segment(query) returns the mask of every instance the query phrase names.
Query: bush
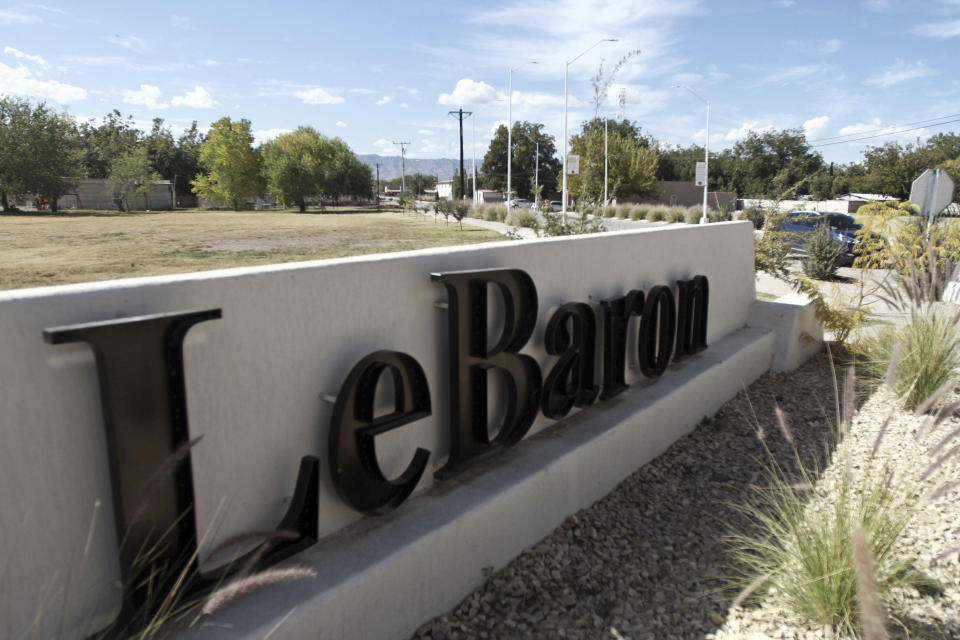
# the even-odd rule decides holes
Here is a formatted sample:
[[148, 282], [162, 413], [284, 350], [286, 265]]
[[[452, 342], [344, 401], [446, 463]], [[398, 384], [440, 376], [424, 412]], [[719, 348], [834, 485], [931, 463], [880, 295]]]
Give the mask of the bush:
[[643, 206], [636, 206], [631, 208], [629, 216], [633, 220], [644, 220], [648, 214], [650, 208]]
[[884, 326], [872, 337], [863, 338], [856, 347], [863, 372], [868, 379], [878, 384], [889, 379], [893, 391], [901, 398], [905, 409], [914, 410], [943, 385], [956, 379], [956, 370], [960, 365], [960, 330], [957, 326], [960, 315], [930, 309], [922, 313], [915, 314], [911, 323], [902, 327]]
[[755, 229], [759, 230], [764, 228], [764, 224], [766, 217], [764, 210], [760, 207], [749, 207], [743, 210], [743, 218], [749, 220], [753, 223]]
[[651, 222], [655, 222], [664, 220], [669, 209], [662, 205], [657, 205], [649, 209], [647, 213], [647, 220]]
[[671, 223], [680, 223], [685, 222], [685, 218], [687, 214], [687, 208], [671, 208], [667, 213], [666, 219]]
[[685, 219], [686, 224], [698, 224], [702, 216], [702, 210], [694, 208], [689, 208], [686, 212]]
[[817, 280], [827, 280], [834, 276], [844, 257], [845, 249], [844, 245], [834, 239], [827, 225], [823, 225], [812, 233], [806, 244], [807, 257], [803, 262], [803, 270], [806, 275]]
[[537, 215], [533, 210], [527, 209], [516, 209], [511, 213], [511, 217], [509, 223], [517, 227], [523, 227], [535, 230], [539, 230], [539, 223]]
[[777, 601], [803, 620], [823, 625], [832, 625], [842, 636], [855, 635], [858, 630], [857, 572], [853, 540], [855, 528], [862, 529], [873, 565], [877, 595], [882, 599], [894, 589], [903, 586], [918, 586], [927, 582], [914, 568], [915, 550], [899, 548], [896, 543], [922, 502], [915, 496], [918, 488], [887, 465], [869, 461], [856, 480], [848, 471], [844, 460], [835, 460], [831, 482], [821, 481], [812, 495], [807, 489], [817, 484], [818, 474], [800, 466], [801, 483], [793, 483], [774, 462], [769, 468], [769, 486], [759, 490], [755, 498], [738, 508], [752, 524], [747, 533], [735, 532], [730, 536], [734, 556], [746, 569], [743, 582], [761, 583], [755, 593], [771, 593]]

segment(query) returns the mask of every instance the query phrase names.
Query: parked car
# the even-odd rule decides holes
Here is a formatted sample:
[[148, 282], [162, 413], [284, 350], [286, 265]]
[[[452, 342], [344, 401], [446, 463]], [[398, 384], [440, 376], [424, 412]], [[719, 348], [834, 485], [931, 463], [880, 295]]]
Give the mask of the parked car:
[[854, 258], [854, 247], [859, 241], [855, 234], [862, 228], [851, 215], [839, 213], [825, 213], [813, 211], [795, 211], [786, 215], [777, 230], [798, 234], [792, 244], [793, 249], [802, 255], [806, 255], [806, 246], [808, 239], [802, 235], [812, 233], [824, 226], [828, 227], [832, 237], [843, 245], [845, 249], [843, 265], [848, 266], [852, 265]]
[[533, 202], [527, 199], [513, 199], [510, 203], [511, 208], [531, 208], [535, 205]]
[[562, 209], [562, 201], [550, 201], [550, 205], [551, 211], [561, 211]]

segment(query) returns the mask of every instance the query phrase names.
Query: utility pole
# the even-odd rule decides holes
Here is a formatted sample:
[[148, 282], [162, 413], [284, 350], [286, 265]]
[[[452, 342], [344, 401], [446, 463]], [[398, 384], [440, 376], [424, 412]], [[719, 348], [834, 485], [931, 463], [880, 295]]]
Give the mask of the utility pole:
[[402, 175], [401, 192], [402, 195], [405, 194], [405, 145], [409, 145], [411, 143], [408, 141], [402, 141], [400, 142], [393, 142], [393, 144], [400, 146], [401, 150]]
[[468, 116], [472, 115], [472, 112], [464, 112], [462, 108], [455, 111], [451, 111], [447, 114], [458, 118], [459, 122], [460, 166], [459, 174], [460, 190], [461, 199], [465, 194], [465, 178], [464, 174], [465, 170], [464, 165], [463, 136], [463, 119], [465, 115]]
[[379, 211], [380, 195], [380, 187], [379, 170], [380, 164], [378, 161], [376, 164], [376, 188], [375, 201]]

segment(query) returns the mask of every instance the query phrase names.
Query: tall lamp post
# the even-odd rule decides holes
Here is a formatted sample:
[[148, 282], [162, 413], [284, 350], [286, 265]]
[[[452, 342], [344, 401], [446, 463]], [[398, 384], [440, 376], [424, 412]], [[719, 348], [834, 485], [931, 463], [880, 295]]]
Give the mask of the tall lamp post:
[[[509, 68], [508, 113], [508, 134], [507, 157], [507, 190], [506, 199], [507, 217], [509, 217], [511, 206], [511, 193], [512, 161], [512, 73], [520, 67]], [[527, 61], [527, 64], [539, 64], [535, 61]]]
[[597, 46], [604, 42], [617, 42], [618, 40], [614, 38], [602, 38], [588, 48], [572, 59], [565, 62], [564, 81], [564, 106], [563, 145], [563, 164], [562, 187], [562, 223], [566, 225], [566, 213], [568, 196], [567, 179], [568, 131], [567, 133], [568, 115], [568, 74], [569, 66], [578, 59]]
[[705, 224], [709, 222], [707, 211], [708, 205], [709, 158], [709, 141], [710, 105], [709, 101], [698, 94], [689, 87], [685, 85], [674, 85], [674, 88], [684, 89], [706, 104], [706, 128], [705, 151], [705, 158], [704, 163], [705, 167], [702, 216], [700, 220], [700, 224]]

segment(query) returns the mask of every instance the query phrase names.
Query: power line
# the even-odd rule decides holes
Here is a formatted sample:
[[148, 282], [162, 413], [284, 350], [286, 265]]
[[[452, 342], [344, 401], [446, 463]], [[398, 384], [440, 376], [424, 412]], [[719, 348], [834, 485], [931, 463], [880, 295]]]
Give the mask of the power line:
[[863, 134], [871, 134], [881, 132], [886, 132], [891, 129], [898, 129], [902, 127], [908, 127], [916, 125], [920, 125], [950, 118], [955, 118], [960, 117], [960, 114], [950, 114], [948, 115], [917, 121], [892, 125], [885, 127], [860, 131], [854, 133], [810, 140], [807, 143], [816, 143], [854, 136], [859, 136]]
[[871, 135], [831, 142], [809, 145], [812, 147], [818, 147], [829, 146], [854, 142], [888, 136], [897, 135], [934, 126], [941, 126], [953, 123], [960, 122], [960, 118], [923, 126], [904, 129]]

